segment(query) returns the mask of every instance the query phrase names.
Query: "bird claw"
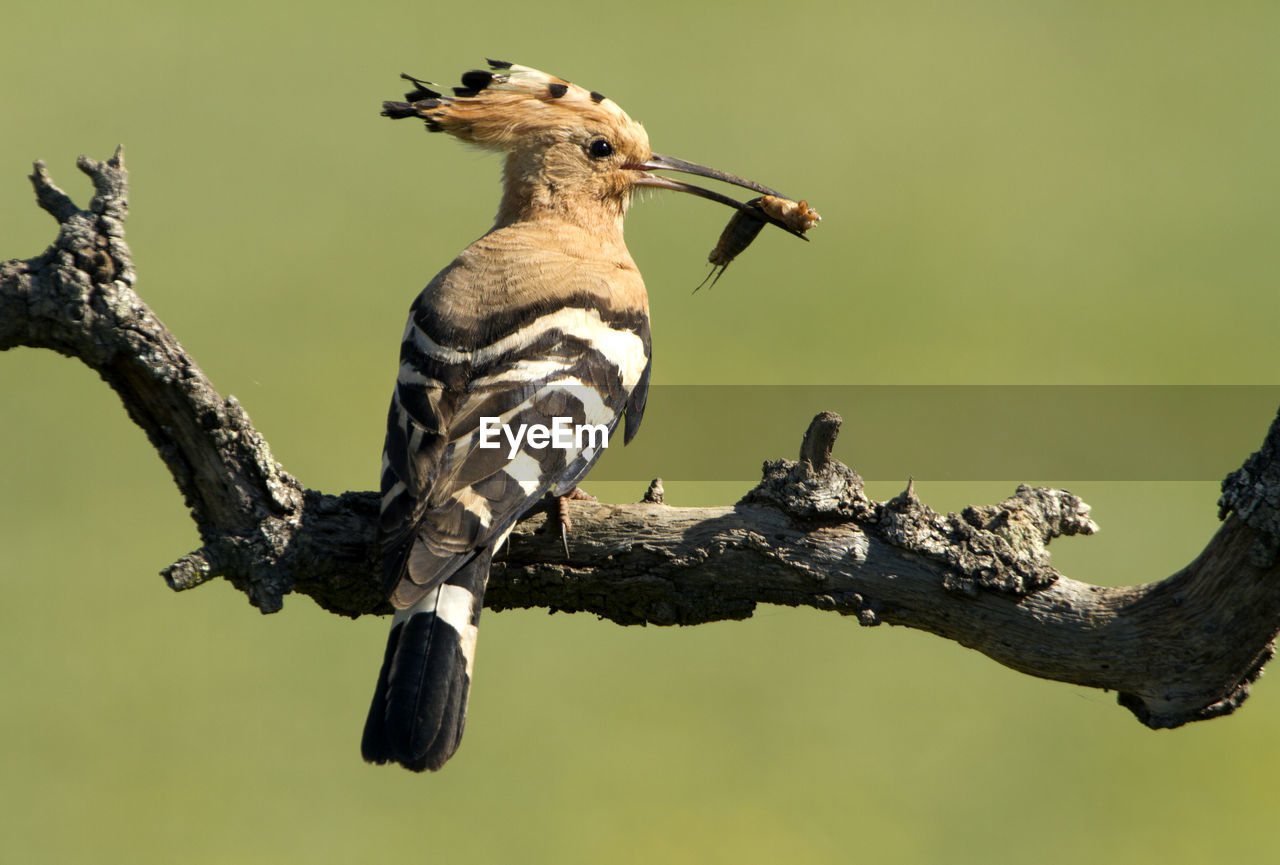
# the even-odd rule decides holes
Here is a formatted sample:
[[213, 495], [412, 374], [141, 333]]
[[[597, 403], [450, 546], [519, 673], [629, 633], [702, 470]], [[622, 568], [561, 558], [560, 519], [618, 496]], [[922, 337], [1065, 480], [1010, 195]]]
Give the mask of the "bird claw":
[[573, 527], [566, 503], [569, 500], [598, 502], [598, 499], [575, 486], [570, 492], [562, 496], [555, 497], [557, 517], [560, 525], [562, 539], [566, 560], [571, 558], [568, 541], [568, 531]]

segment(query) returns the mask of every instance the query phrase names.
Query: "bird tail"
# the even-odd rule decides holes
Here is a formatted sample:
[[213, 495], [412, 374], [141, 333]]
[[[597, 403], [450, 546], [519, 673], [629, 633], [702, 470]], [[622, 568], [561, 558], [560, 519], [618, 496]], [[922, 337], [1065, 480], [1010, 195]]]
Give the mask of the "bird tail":
[[362, 739], [362, 753], [365, 761], [381, 764], [394, 761], [413, 771], [438, 770], [457, 750], [464, 730], [478, 623], [490, 567], [491, 551], [485, 549], [412, 607], [396, 613]]

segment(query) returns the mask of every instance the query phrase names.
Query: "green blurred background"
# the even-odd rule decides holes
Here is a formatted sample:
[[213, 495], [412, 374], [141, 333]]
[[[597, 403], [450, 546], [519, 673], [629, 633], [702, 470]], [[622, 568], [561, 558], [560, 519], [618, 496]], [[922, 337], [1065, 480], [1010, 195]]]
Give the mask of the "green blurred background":
[[[1, 15], [0, 257], [32, 257], [53, 238], [53, 222], [35, 207], [26, 176], [33, 158], [83, 203], [88, 185], [72, 165], [79, 153], [105, 159], [119, 142], [133, 173], [130, 230], [142, 294], [225, 393], [236, 394], [281, 460], [308, 485], [333, 492], [374, 484], [404, 310], [421, 284], [482, 230], [497, 206], [499, 161], [376, 115], [382, 98], [399, 98], [401, 70], [448, 84], [489, 56], [540, 66], [610, 95], [646, 125], [656, 150], [738, 172], [808, 198], [825, 216], [810, 245], [767, 231], [713, 289], [691, 295], [727, 214], [705, 201], [654, 194], [629, 217], [629, 245], [650, 284], [657, 382], [676, 385], [1274, 384], [1280, 126], [1280, 6], [1273, 3], [8, 3]], [[1160, 734], [1116, 706], [1112, 695], [1034, 680], [921, 632], [859, 629], [850, 619], [763, 607], [751, 621], [685, 629], [621, 628], [588, 618], [521, 612], [486, 616], [465, 747], [436, 777], [364, 766], [358, 740], [386, 623], [326, 615], [302, 597], [262, 617], [224, 583], [176, 596], [156, 571], [199, 544], [167, 473], [116, 399], [85, 367], [47, 352], [17, 350], [0, 357], [0, 862], [1265, 862], [1278, 846], [1271, 828], [1279, 750], [1276, 685], [1265, 678], [1238, 716]], [[1215, 530], [1216, 483], [1017, 476], [980, 482], [923, 480], [919, 493], [940, 511], [1008, 495], [1018, 480], [1072, 487], [1092, 504], [1104, 531], [1056, 546], [1055, 564], [1078, 579], [1114, 585], [1159, 579], [1188, 561]], [[859, 417], [856, 406], [759, 406], [769, 429], [700, 423], [694, 429], [656, 406], [645, 433], [666, 441], [715, 436], [742, 461], [738, 478], [717, 483], [669, 482], [672, 505], [721, 504], [736, 500], [767, 457], [792, 456], [810, 414], [839, 408], [851, 430], [837, 455], [858, 466], [858, 425], [892, 433], [928, 455], [942, 432], [889, 414]], [[634, 478], [587, 485], [604, 499], [635, 500], [649, 475], [664, 474], [660, 448]], [[1244, 427], [1203, 433], [1259, 442], [1276, 405], [1264, 397]], [[881, 498], [900, 490], [904, 478], [883, 478], [870, 487]]]

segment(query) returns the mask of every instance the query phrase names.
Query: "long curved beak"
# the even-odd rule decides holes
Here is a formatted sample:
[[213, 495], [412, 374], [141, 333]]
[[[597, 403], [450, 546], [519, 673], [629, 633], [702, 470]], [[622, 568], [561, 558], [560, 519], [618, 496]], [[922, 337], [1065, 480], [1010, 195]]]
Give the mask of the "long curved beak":
[[647, 172], [655, 170], [666, 170], [677, 171], [717, 180], [768, 195], [790, 200], [788, 196], [766, 186], [733, 174], [676, 158], [652, 154], [649, 160], [642, 163], [626, 163], [623, 168], [643, 172], [633, 181], [636, 186], [647, 186], [684, 192], [711, 200], [749, 214], [755, 218], [769, 222], [798, 237], [807, 240], [803, 233], [781, 221], [770, 216], [758, 208], [705, 188]]
[[783, 198], [790, 198], [782, 193], [763, 185], [736, 175], [677, 158], [653, 154], [649, 160], [643, 164], [624, 166], [639, 168], [643, 170], [672, 170], [717, 180], [765, 194]]

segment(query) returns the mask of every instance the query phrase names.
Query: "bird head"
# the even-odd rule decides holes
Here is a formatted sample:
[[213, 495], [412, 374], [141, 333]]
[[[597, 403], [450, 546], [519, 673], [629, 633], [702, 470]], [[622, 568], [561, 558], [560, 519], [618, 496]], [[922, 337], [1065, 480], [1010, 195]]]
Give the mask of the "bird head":
[[[675, 170], [714, 179], [782, 198], [781, 193], [740, 177], [686, 161], [653, 153], [643, 126], [629, 117], [614, 101], [555, 76], [527, 67], [490, 59], [490, 69], [468, 71], [448, 96], [437, 86], [403, 74], [415, 86], [402, 101], [383, 102], [383, 115], [393, 118], [420, 118], [432, 132], [446, 132], [473, 145], [506, 153], [504, 193], [497, 220], [498, 226], [551, 214], [590, 227], [611, 223], [619, 228], [634, 190], [645, 186], [684, 191], [745, 211], [746, 205], [720, 193], [651, 173], [655, 170]], [[775, 223], [792, 233], [798, 233], [785, 224]]]

